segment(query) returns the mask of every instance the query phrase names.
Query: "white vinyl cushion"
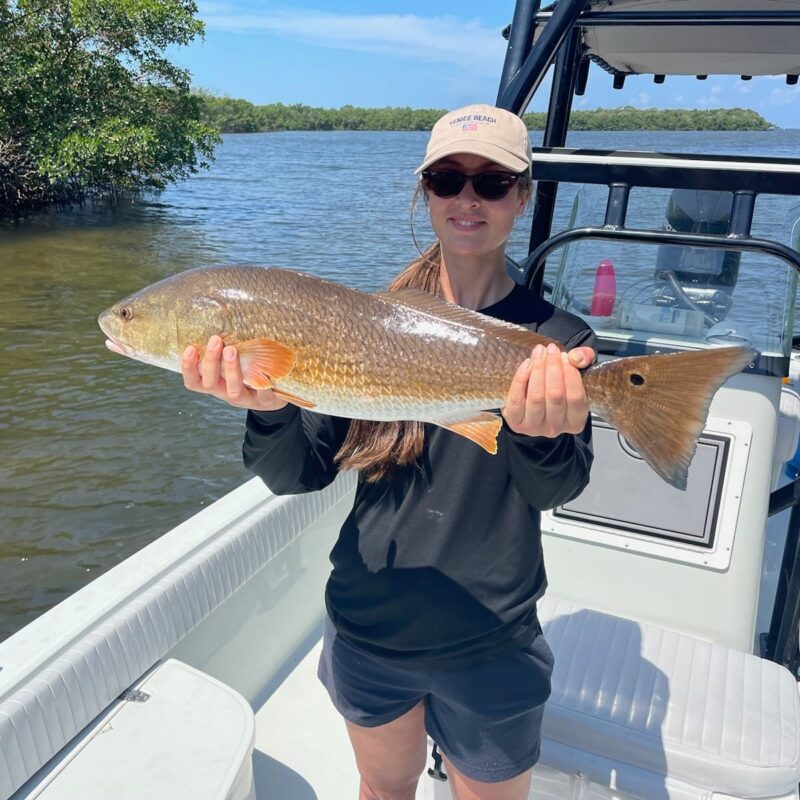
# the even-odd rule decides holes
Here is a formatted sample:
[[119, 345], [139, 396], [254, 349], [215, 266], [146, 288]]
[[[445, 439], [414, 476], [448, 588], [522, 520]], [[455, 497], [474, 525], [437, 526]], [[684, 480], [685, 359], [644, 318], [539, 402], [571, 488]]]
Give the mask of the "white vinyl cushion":
[[119, 800], [141, 800], [145, 798], [169, 798], [173, 800], [250, 800], [254, 799], [252, 756], [255, 739], [255, 718], [251, 707], [237, 692], [213, 678], [177, 660], [168, 660], [154, 669], [135, 688], [149, 696], [143, 701], [122, 701], [114, 713], [86, 732], [47, 779], [43, 791], [34, 793], [41, 800], [85, 800], [92, 797]]
[[539, 617], [556, 660], [552, 695], [546, 707], [543, 736], [570, 746], [614, 760], [623, 772], [626, 765], [670, 777], [694, 786], [743, 798], [776, 797], [796, 790], [800, 778], [800, 700], [795, 680], [787, 669], [761, 658], [658, 627], [583, 608], [548, 595], [539, 603]]

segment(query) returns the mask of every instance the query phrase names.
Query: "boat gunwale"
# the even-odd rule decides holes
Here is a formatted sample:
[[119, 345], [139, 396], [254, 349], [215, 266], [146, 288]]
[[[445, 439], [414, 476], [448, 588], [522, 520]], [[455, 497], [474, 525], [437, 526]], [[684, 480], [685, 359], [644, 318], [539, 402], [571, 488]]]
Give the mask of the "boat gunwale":
[[[129, 687], [268, 563], [287, 548], [318, 518], [339, 503], [354, 488], [355, 473], [343, 474], [327, 488], [310, 494], [275, 496], [255, 477], [106, 572], [0, 644], [0, 752], [7, 768], [0, 771], [0, 798], [15, 792]], [[42, 729], [48, 732], [45, 738], [35, 734]]]

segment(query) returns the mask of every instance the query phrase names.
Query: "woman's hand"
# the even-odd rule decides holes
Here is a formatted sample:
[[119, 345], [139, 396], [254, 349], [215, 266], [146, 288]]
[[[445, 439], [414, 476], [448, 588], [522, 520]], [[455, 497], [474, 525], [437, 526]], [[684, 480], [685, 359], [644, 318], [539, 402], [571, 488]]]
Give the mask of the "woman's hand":
[[509, 427], [515, 432], [531, 436], [555, 437], [563, 433], [579, 434], [585, 426], [589, 411], [589, 406], [579, 369], [590, 365], [595, 359], [595, 351], [588, 347], [578, 347], [568, 352], [561, 352], [553, 343], [547, 346], [539, 345], [533, 350], [531, 357], [521, 364], [514, 377], [502, 413]]
[[245, 385], [237, 351], [233, 346], [224, 347], [220, 336], [212, 336], [208, 342], [201, 361], [196, 347], [188, 347], [181, 359], [181, 370], [186, 388], [190, 390], [211, 395], [234, 406], [259, 411], [274, 411], [287, 406], [287, 402], [277, 397], [271, 389], [255, 390]]

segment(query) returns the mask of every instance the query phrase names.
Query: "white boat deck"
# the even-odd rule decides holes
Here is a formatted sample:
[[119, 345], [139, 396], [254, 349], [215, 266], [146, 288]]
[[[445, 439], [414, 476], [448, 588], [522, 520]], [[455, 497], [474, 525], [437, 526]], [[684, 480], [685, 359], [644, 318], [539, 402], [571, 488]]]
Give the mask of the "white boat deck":
[[[256, 738], [253, 758], [254, 778], [258, 800], [339, 800], [358, 797], [359, 780], [354, 757], [343, 721], [317, 677], [317, 668], [322, 646], [321, 635], [287, 678], [256, 712]], [[451, 797], [447, 784], [432, 779], [424, 773], [419, 784], [416, 800], [444, 800]], [[432, 764], [429, 758], [426, 768]]]
[[256, 711], [256, 740], [253, 762], [257, 796], [261, 800], [336, 800], [358, 797], [358, 775], [353, 754], [342, 718], [334, 708], [316, 674], [321, 647], [321, 638], [270, 698]]

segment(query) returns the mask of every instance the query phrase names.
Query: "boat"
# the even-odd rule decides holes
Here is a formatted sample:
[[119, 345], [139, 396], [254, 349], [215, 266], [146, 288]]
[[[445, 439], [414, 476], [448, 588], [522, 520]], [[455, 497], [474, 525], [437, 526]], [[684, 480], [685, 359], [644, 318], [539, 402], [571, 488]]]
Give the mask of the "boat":
[[[800, 159], [571, 149], [565, 146], [572, 100], [586, 91], [589, 63], [600, 63], [620, 87], [629, 74], [652, 74], [657, 84], [674, 74], [775, 75], [794, 85], [799, 73], [800, 0], [563, 0], [544, 8], [538, 0], [517, 0], [496, 104], [522, 114], [552, 65], [555, 74], [542, 144], [534, 148], [535, 205], [528, 258], [508, 264], [514, 279], [549, 295], [554, 303], [588, 319], [597, 332], [600, 357], [699, 349], [747, 341], [760, 355], [716, 393], [684, 493], [660, 480], [616, 431], [598, 418], [594, 423], [595, 470], [582, 496], [542, 516], [549, 589], [538, 610], [557, 661], [531, 797], [541, 800], [719, 800], [800, 798], [800, 693], [798, 689], [800, 614], [800, 340], [792, 332], [800, 254], [800, 223], [789, 221], [774, 238], [750, 235], [757, 198], [769, 195], [800, 197]], [[254, 478], [153, 542], [0, 643], [0, 799], [185, 798], [195, 800], [339, 800], [357, 796], [358, 776], [344, 727], [316, 678], [330, 550], [353, 499], [355, 476], [345, 473], [320, 493], [277, 497]], [[430, 766], [418, 785], [417, 800], [450, 797], [446, 772], [432, 741]], [[579, 184], [569, 225], [554, 231], [554, 199], [566, 184]], [[662, 192], [662, 218], [643, 222], [636, 214], [641, 191]]]

